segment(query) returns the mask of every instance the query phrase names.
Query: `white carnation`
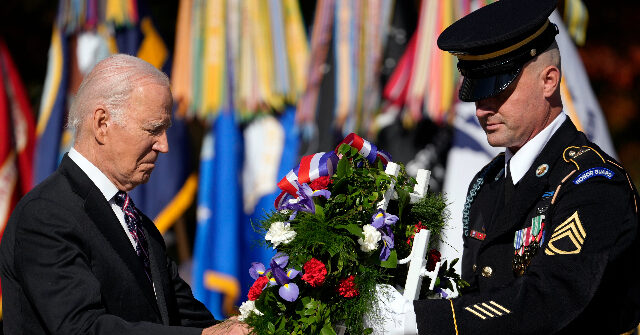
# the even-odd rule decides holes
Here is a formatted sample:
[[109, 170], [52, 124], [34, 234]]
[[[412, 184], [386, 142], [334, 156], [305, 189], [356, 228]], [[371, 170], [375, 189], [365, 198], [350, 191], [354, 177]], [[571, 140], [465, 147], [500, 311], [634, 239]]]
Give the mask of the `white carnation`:
[[365, 252], [375, 251], [378, 247], [378, 243], [381, 239], [381, 234], [376, 228], [369, 224], [363, 226], [363, 231], [364, 239], [361, 238], [357, 240], [360, 245], [360, 249]]
[[245, 321], [247, 317], [248, 318], [251, 313], [255, 313], [257, 315], [264, 315], [260, 311], [256, 309], [255, 304], [255, 302], [250, 300], [246, 300], [248, 301], [243, 302], [239, 308], [240, 314], [238, 317], [239, 322], [240, 321]]
[[269, 230], [265, 236], [265, 239], [273, 244], [274, 249], [280, 244], [287, 244], [292, 241], [296, 237], [296, 232], [290, 228], [290, 224], [281, 222], [277, 222], [273, 222], [270, 227]]

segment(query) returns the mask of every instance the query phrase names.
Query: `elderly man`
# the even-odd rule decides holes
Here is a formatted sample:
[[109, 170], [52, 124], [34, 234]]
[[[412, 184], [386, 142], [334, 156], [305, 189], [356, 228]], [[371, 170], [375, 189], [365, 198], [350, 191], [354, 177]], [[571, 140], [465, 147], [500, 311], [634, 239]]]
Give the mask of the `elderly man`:
[[561, 75], [560, 55], [555, 39], [557, 28], [547, 18], [556, 6], [556, 0], [501, 0], [471, 13], [446, 29], [438, 39], [439, 48], [458, 56], [458, 68], [464, 77], [459, 94], [460, 100], [475, 102], [477, 117], [490, 145], [507, 148], [475, 176], [470, 185], [463, 218], [464, 246], [462, 261], [462, 277], [472, 286], [459, 297], [449, 300], [421, 300], [403, 304], [395, 318], [399, 323], [394, 333], [415, 333], [417, 327], [419, 334], [619, 334], [634, 330], [640, 320], [640, 282], [637, 272], [640, 265], [638, 238], [638, 194], [624, 169], [580, 132], [563, 112], [560, 90]]
[[168, 78], [148, 63], [132, 56], [114, 55], [97, 64], [81, 85], [70, 110], [69, 126], [75, 129], [75, 145], [63, 159], [57, 171], [36, 187], [19, 202], [8, 223], [0, 247], [0, 271], [3, 289], [4, 330], [6, 334], [247, 334], [246, 326], [236, 321], [217, 323], [208, 310], [192, 296], [190, 288], [178, 275], [176, 264], [167, 257], [163, 239], [151, 220], [138, 211], [126, 192], [148, 181], [159, 154], [169, 152], [166, 131], [171, 125], [172, 100]]

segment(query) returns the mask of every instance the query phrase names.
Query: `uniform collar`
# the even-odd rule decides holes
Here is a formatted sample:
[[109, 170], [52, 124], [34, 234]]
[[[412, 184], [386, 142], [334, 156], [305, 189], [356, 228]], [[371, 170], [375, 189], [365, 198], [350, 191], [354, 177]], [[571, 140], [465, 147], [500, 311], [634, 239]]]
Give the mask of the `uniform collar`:
[[514, 154], [507, 148], [505, 150], [505, 170], [507, 167], [507, 163], [510, 162], [510, 171], [512, 179], [515, 185], [523, 177], [530, 168], [536, 158], [541, 152], [552, 136], [560, 127], [566, 119], [566, 114], [562, 112], [544, 129], [522, 147]]
[[88, 177], [101, 192], [107, 201], [110, 201], [116, 194], [119, 191], [115, 185], [108, 179], [106, 175], [93, 164], [72, 147], [68, 154], [69, 158], [73, 160]]

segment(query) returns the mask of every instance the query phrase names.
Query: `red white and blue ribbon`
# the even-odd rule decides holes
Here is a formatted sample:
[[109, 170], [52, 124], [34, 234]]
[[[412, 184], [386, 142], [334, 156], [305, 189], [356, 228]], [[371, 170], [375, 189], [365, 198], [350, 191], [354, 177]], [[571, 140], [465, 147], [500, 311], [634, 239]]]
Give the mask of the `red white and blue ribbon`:
[[376, 145], [366, 140], [354, 133], [350, 133], [336, 148], [336, 152], [341, 144], [347, 144], [354, 148], [358, 150], [360, 154], [364, 157], [372, 164], [375, 162], [376, 158], [380, 158], [380, 159], [385, 167], [390, 160], [391, 162], [391, 156], [386, 152], [380, 149], [378, 149]]
[[290, 200], [296, 198], [299, 188], [299, 184], [308, 183], [325, 176], [331, 177], [336, 170], [339, 159], [336, 153], [341, 144], [347, 144], [354, 148], [372, 164], [379, 158], [385, 166], [391, 160], [391, 156], [384, 151], [379, 149], [372, 143], [353, 133], [351, 133], [337, 146], [335, 152], [323, 152], [305, 156], [301, 160], [299, 166], [291, 170], [277, 185], [282, 190], [281, 194], [277, 197], [274, 204], [275, 208], [280, 208]]
[[320, 177], [327, 176], [332, 176], [337, 166], [339, 159], [335, 152], [322, 152], [303, 157], [298, 167], [291, 170], [278, 184], [278, 186], [283, 192], [277, 197], [274, 205], [277, 208], [291, 197], [286, 196], [287, 194], [294, 198], [299, 188], [298, 183], [309, 183]]

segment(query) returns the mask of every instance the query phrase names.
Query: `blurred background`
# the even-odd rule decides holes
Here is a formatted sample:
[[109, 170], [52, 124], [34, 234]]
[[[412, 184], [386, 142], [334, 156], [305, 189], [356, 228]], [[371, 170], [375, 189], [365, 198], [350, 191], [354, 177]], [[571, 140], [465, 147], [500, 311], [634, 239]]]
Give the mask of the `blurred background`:
[[[352, 0], [157, 0], [3, 0], [0, 4], [0, 174], [0, 228], [1, 232], [14, 204], [24, 193], [54, 171], [63, 153], [71, 146], [72, 135], [64, 127], [67, 109], [83, 77], [97, 61], [115, 52], [137, 55], [163, 70], [171, 78], [175, 104], [174, 125], [168, 133], [171, 151], [160, 159], [150, 182], [131, 192], [137, 206], [155, 221], [196, 295], [219, 318], [231, 314], [243, 300], [252, 282], [247, 273], [252, 261], [266, 263], [274, 253], [260, 245], [262, 238], [251, 226], [271, 209], [278, 193], [277, 182], [298, 163], [301, 156], [331, 150], [348, 134], [355, 131], [392, 155], [394, 161], [404, 163], [410, 175], [423, 168], [432, 170], [431, 192], [446, 192], [452, 216], [442, 253], [450, 258], [459, 257], [460, 216], [468, 184], [474, 173], [501, 149], [489, 147], [474, 115], [474, 106], [457, 101], [458, 75], [453, 57], [438, 50], [434, 42], [440, 32], [454, 20], [492, 1], [472, 0]], [[566, 113], [593, 141], [624, 164], [636, 185], [640, 185], [640, 122], [638, 108], [640, 101], [640, 46], [637, 23], [640, 3], [631, 0], [616, 2], [561, 0], [552, 20], [562, 27], [558, 39], [563, 57], [563, 98]]]

